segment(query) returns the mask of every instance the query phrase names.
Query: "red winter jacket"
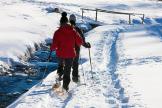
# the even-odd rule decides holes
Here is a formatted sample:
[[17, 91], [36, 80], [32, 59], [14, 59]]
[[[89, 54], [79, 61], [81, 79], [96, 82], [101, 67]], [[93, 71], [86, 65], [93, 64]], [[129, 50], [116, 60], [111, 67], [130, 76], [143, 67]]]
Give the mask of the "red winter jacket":
[[75, 49], [75, 45], [79, 46], [83, 44], [83, 41], [79, 34], [75, 31], [73, 27], [68, 24], [61, 26], [54, 34], [53, 38], [53, 42], [50, 49], [52, 50], [50, 51], [54, 50], [56, 51], [56, 55], [60, 58], [74, 58], [76, 55]]

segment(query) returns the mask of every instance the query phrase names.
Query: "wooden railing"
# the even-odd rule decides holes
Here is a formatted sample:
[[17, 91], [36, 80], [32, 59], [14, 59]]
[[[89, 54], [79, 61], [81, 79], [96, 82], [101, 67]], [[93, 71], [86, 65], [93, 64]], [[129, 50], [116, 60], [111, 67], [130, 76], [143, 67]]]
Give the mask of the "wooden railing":
[[132, 13], [118, 12], [114, 11], [110, 11], [101, 9], [96, 9], [98, 8], [94, 9], [82, 8], [81, 7], [82, 13], [82, 20], [84, 17], [84, 12], [85, 10], [90, 11], [95, 11], [96, 16], [95, 17], [95, 21], [97, 21], [98, 16], [98, 12], [101, 12], [115, 14], [119, 14], [128, 15], [129, 19], [129, 24], [131, 24], [131, 16], [139, 15], [142, 16], [141, 19], [142, 20], [141, 23], [143, 24], [144, 23], [144, 19], [145, 15], [144, 14]]

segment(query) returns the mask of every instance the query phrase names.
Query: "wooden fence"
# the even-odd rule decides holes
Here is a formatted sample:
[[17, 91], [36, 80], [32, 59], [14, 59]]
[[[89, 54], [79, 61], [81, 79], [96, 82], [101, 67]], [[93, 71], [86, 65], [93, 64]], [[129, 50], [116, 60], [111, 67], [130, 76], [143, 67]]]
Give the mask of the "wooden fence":
[[128, 15], [129, 19], [129, 24], [131, 24], [131, 16], [139, 15], [142, 16], [141, 19], [142, 20], [141, 23], [143, 24], [144, 23], [144, 19], [145, 15], [144, 14], [132, 13], [127, 13], [121, 12], [111, 11], [100, 9], [96, 9], [98, 8], [94, 9], [82, 8], [81, 7], [82, 13], [82, 20], [84, 16], [84, 12], [85, 10], [90, 11], [95, 11], [96, 16], [95, 17], [95, 21], [97, 21], [98, 16], [98, 12], [101, 12], [115, 14], [119, 14]]

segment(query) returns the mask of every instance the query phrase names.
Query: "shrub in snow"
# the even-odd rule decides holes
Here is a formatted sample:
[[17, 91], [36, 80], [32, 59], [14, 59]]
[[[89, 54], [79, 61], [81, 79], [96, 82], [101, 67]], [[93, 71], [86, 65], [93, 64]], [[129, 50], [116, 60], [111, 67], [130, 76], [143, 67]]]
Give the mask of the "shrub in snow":
[[52, 12], [60, 13], [62, 11], [58, 8], [50, 7], [48, 7], [45, 9], [47, 12], [48, 13], [54, 13]]
[[10, 67], [8, 64], [2, 61], [0, 61], [0, 76], [9, 75], [11, 74]]

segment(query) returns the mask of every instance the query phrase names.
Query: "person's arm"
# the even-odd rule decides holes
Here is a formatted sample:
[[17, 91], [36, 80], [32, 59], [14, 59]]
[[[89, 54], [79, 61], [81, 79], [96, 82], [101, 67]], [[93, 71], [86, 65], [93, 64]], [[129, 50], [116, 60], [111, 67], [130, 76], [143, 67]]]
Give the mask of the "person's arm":
[[58, 35], [57, 37], [58, 33], [57, 31], [56, 31], [53, 36], [53, 40], [51, 45], [50, 48], [51, 51], [56, 50], [58, 45], [57, 46], [58, 42], [57, 39]]
[[86, 44], [85, 39], [83, 32], [79, 27], [75, 27], [76, 31], [78, 32], [81, 37], [83, 41], [83, 46], [85, 42]]
[[83, 44], [82, 45], [86, 48], [91, 48], [91, 47], [90, 43], [85, 41], [85, 38], [83, 32], [79, 27], [75, 27], [76, 30], [80, 35], [83, 41]]
[[73, 36], [75, 37], [75, 41], [76, 45], [80, 47], [82, 44], [83, 46], [83, 40], [80, 35], [77, 31], [73, 30]]

